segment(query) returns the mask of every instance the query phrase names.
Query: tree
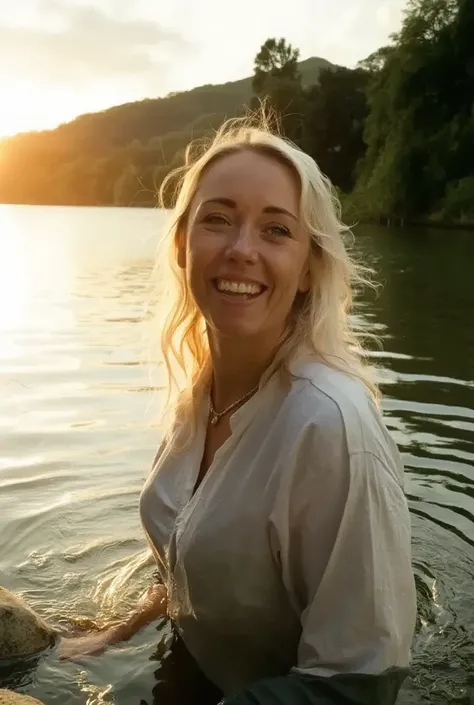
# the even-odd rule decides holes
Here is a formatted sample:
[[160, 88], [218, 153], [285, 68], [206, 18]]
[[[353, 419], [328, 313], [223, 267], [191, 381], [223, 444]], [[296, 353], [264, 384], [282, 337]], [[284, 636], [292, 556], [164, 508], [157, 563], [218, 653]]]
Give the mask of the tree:
[[[21, 203], [106, 205], [114, 202], [114, 187], [130, 163], [135, 168], [137, 183], [129, 193], [125, 187], [117, 187], [115, 194], [124, 193], [124, 202], [154, 203], [153, 197], [164, 173], [182, 161], [185, 147], [193, 139], [212, 135], [226, 117], [241, 116], [253, 98], [251, 77], [217, 86], [208, 85], [162, 98], [147, 99], [114, 107], [100, 112], [81, 116], [52, 130], [23, 134], [0, 141], [0, 202]], [[323, 60], [312, 58], [302, 64], [302, 74], [307, 84], [317, 80]], [[289, 111], [297, 111], [293, 104]]]
[[319, 85], [314, 86], [307, 92], [307, 106], [305, 120], [305, 131], [304, 148], [311, 154], [325, 174], [345, 193], [349, 193], [354, 187], [356, 165], [365, 153], [366, 146], [363, 139], [364, 126], [368, 111], [366, 92], [370, 74], [362, 69], [352, 70], [340, 67], [333, 70], [325, 70], [321, 72]]
[[278, 40], [274, 38], [269, 38], [262, 46], [255, 58], [254, 63], [254, 75], [252, 81], [252, 87], [255, 94], [259, 96], [267, 95], [269, 83], [271, 85], [272, 79], [278, 79], [291, 82], [300, 85], [300, 76], [298, 66], [299, 54], [299, 50], [295, 49], [282, 38]]
[[439, 210], [445, 198], [448, 184], [457, 184], [473, 174], [468, 154], [474, 149], [473, 109], [474, 105], [474, 8], [472, 0], [410, 0], [401, 31], [393, 38], [394, 44], [375, 68], [368, 93], [370, 113], [366, 122], [365, 137], [368, 148], [359, 172], [358, 192], [363, 194], [376, 212], [383, 203], [384, 215], [400, 215], [416, 219]]
[[301, 140], [303, 128], [304, 96], [301, 79], [298, 67], [299, 50], [295, 49], [282, 38], [278, 40], [270, 37], [262, 46], [255, 58], [254, 65], [254, 75], [252, 81], [252, 86], [256, 99], [254, 107], [259, 100], [268, 100], [279, 117], [282, 130], [286, 136], [297, 142]]

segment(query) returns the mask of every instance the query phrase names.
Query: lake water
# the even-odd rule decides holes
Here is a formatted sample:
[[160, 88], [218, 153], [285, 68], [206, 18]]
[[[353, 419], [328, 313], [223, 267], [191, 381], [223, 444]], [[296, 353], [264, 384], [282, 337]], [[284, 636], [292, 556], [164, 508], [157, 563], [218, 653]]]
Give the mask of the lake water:
[[[0, 584], [21, 594], [47, 618], [65, 620], [75, 615], [89, 618], [127, 612], [149, 581], [153, 567], [146, 562], [147, 547], [141, 530], [137, 502], [160, 435], [151, 423], [161, 390], [143, 363], [146, 328], [141, 322], [149, 290], [153, 252], [164, 215], [157, 210], [50, 208], [0, 206]], [[360, 300], [358, 315], [363, 326], [383, 338], [384, 351], [373, 356], [383, 388], [386, 421], [403, 453], [406, 470], [406, 487], [413, 519], [413, 554], [419, 601], [419, 624], [414, 647], [413, 673], [403, 689], [399, 702], [439, 705], [474, 703], [474, 287], [474, 233], [366, 228], [358, 229], [355, 247], [360, 258], [375, 268], [383, 289]], [[129, 642], [81, 664], [61, 663], [50, 652], [31, 673], [16, 675], [11, 685], [41, 699], [48, 705], [97, 705], [101, 703], [152, 705], [160, 632], [152, 625]]]

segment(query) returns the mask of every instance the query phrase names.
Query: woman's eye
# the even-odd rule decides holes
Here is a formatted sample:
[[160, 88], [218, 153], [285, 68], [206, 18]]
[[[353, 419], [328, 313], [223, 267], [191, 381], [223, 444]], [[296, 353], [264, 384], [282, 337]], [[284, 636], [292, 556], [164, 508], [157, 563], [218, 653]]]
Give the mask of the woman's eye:
[[265, 229], [272, 235], [277, 236], [288, 236], [291, 234], [290, 233], [289, 229], [282, 225], [274, 224], [270, 225]]
[[221, 214], [215, 213], [211, 213], [203, 216], [202, 222], [213, 225], [220, 225], [229, 224], [229, 220]]

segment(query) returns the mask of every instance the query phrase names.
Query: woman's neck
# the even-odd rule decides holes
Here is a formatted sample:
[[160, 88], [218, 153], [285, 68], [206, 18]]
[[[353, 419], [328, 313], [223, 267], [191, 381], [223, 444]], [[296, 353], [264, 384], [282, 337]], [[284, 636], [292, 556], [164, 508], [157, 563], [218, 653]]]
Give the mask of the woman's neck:
[[276, 354], [277, 346], [263, 343], [261, 341], [245, 340], [241, 342], [231, 339], [216, 338], [210, 340], [210, 344], [213, 373], [213, 402], [217, 411], [221, 411], [248, 393], [258, 385], [263, 374], [268, 369]]

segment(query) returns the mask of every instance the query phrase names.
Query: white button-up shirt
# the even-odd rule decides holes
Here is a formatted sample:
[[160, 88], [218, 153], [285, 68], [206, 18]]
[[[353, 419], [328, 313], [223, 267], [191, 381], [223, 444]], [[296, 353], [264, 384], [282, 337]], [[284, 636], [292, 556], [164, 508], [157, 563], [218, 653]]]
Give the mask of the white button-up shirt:
[[205, 406], [194, 440], [184, 451], [162, 446], [140, 500], [141, 520], [154, 552], [162, 579], [168, 588], [168, 609], [185, 643], [204, 673], [225, 693], [231, 693], [259, 679], [293, 671], [326, 677], [346, 673], [380, 674], [388, 669], [408, 667], [416, 612], [415, 588], [411, 564], [410, 519], [403, 488], [403, 466], [396, 446], [385, 427], [381, 416], [360, 382], [309, 358], [293, 363], [291, 386], [285, 387], [277, 373], [231, 418], [231, 437], [219, 448], [205, 477], [193, 496], [204, 449], [207, 420]]

